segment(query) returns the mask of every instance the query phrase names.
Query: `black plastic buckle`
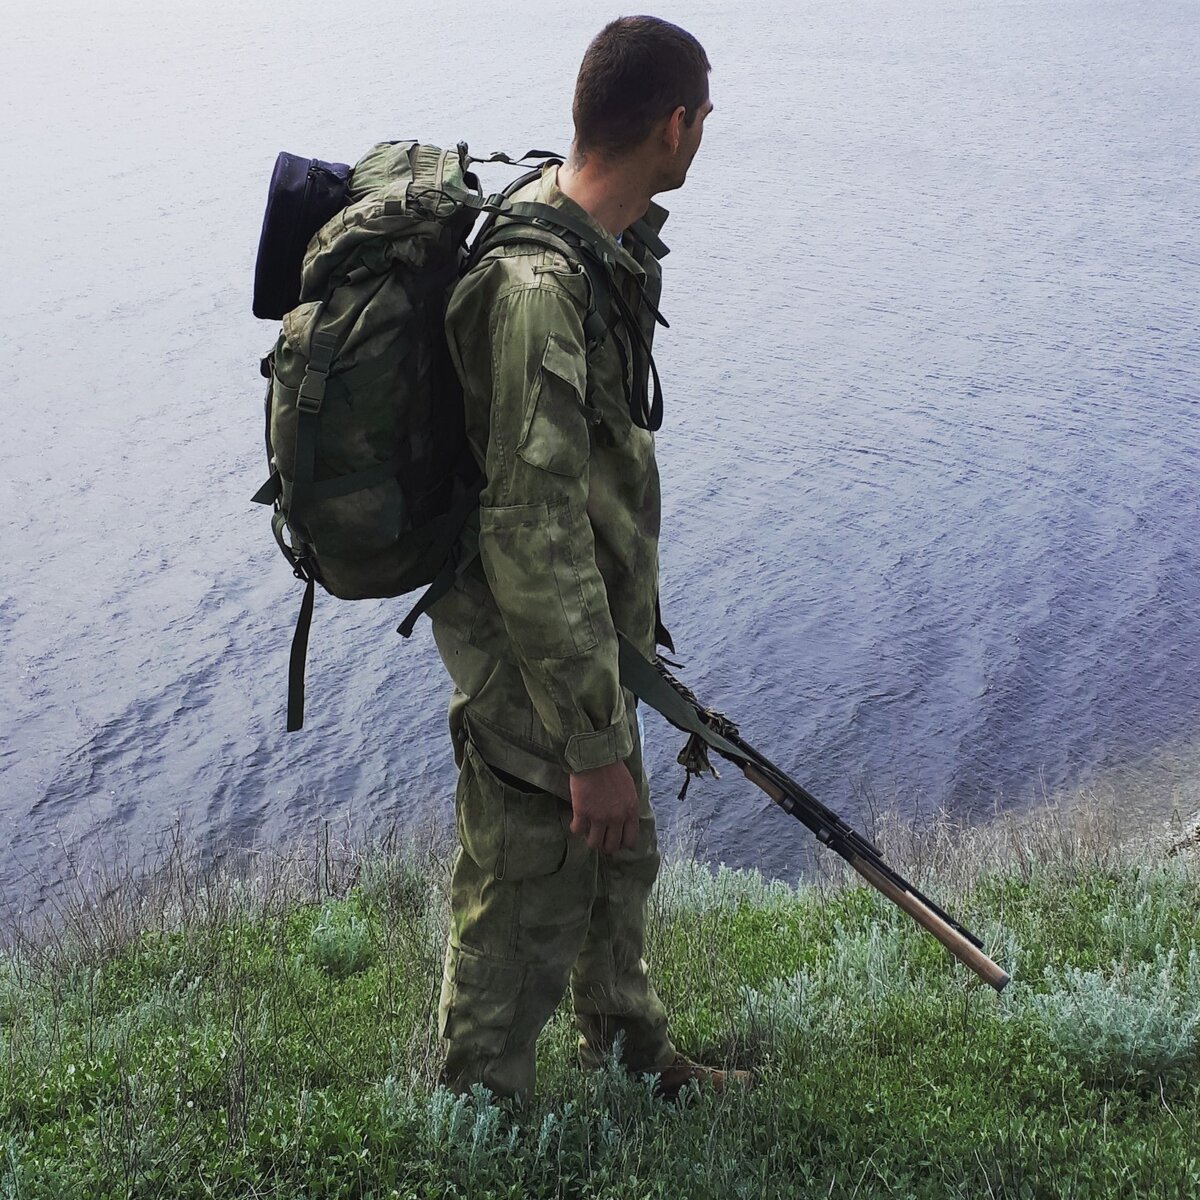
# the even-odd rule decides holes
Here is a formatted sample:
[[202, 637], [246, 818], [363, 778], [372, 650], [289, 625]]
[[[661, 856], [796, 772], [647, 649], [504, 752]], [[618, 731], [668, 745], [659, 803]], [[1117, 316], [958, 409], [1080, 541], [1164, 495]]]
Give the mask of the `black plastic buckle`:
[[[309, 365], [297, 397], [297, 409], [302, 412], [315, 414], [319, 412], [323, 404], [324, 395], [328, 372], [317, 369]], [[310, 391], [310, 380], [315, 386]]]

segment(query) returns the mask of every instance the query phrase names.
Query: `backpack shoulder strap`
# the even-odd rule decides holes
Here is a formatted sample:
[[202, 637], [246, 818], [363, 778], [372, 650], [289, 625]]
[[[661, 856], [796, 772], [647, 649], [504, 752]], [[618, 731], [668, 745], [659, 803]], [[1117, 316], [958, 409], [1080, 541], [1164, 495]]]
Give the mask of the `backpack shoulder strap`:
[[562, 209], [541, 203], [520, 201], [511, 203], [504, 209], [504, 215], [539, 228], [555, 232], [565, 231], [581, 246], [607, 266], [614, 264], [615, 260], [611, 248], [605, 238], [583, 221]]
[[[481, 253], [471, 255], [476, 263], [489, 251], [499, 246], [521, 243], [552, 249], [560, 253], [571, 263], [581, 267], [589, 283], [589, 305], [583, 321], [587, 350], [595, 350], [606, 338], [610, 324], [611, 290], [606, 267], [597, 262], [590, 254], [580, 252], [580, 248], [567, 237], [543, 225], [536, 225], [519, 219], [487, 232], [484, 245], [477, 247]], [[549, 206], [533, 206], [555, 212]]]

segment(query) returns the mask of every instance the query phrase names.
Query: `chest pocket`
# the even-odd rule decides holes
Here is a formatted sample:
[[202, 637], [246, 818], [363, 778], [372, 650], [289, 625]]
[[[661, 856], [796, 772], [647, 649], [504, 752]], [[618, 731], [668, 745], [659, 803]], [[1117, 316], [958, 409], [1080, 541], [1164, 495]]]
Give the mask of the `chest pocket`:
[[553, 332], [547, 338], [541, 365], [532, 382], [526, 404], [522, 433], [517, 448], [517, 455], [530, 465], [558, 475], [577, 477], [582, 474], [589, 457], [589, 427], [599, 422], [600, 414], [586, 402], [586, 363], [584, 357]]

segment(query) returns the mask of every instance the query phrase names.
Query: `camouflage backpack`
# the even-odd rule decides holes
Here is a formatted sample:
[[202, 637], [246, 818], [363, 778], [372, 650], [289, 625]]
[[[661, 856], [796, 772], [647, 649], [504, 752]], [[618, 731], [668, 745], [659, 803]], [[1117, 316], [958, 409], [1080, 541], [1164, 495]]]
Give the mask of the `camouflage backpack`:
[[[420, 613], [451, 585], [458, 562], [456, 547], [464, 526], [477, 510], [480, 477], [465, 441], [462, 394], [446, 348], [443, 324], [448, 293], [468, 262], [467, 239], [480, 210], [490, 214], [470, 254], [478, 255], [498, 214], [507, 218], [506, 241], [520, 224], [530, 239], [554, 245], [583, 266], [592, 282], [593, 300], [586, 322], [596, 340], [605, 337], [608, 291], [594, 236], [584, 228], [562, 228], [563, 215], [544, 205], [509, 203], [507, 196], [542, 169], [524, 175], [503, 192], [484, 200], [469, 166], [477, 161], [513, 163], [507, 155], [472, 160], [464, 143], [453, 151], [407, 141], [376, 144], [354, 168], [280, 154], [272, 182], [256, 268], [254, 314], [282, 320], [282, 333], [262, 363], [266, 389], [266, 445], [271, 475], [252, 499], [271, 508], [275, 540], [305, 588], [290, 654], [287, 729], [296, 731], [303, 723], [305, 658], [317, 584], [342, 599], [401, 596], [424, 586], [428, 589], [399, 629], [407, 636]], [[534, 151], [523, 157], [553, 160], [556, 156]]]

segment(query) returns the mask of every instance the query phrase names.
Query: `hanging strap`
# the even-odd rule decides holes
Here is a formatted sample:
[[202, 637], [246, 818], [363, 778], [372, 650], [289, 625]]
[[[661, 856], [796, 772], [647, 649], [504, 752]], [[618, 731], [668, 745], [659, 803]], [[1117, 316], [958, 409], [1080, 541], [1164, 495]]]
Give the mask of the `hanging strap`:
[[304, 682], [309, 634], [314, 608], [316, 576], [302, 546], [298, 548], [290, 544], [285, 536], [286, 515], [282, 509], [277, 509], [272, 516], [272, 532], [281, 551], [292, 567], [294, 575], [306, 584], [290, 649], [288, 681], [287, 719], [286, 730], [293, 733], [303, 726], [305, 689]]
[[478, 555], [479, 508], [479, 489], [476, 487], [468, 491], [448, 513], [429, 524], [426, 529], [434, 529], [430, 540], [445, 538], [447, 545], [446, 558], [437, 574], [397, 628], [397, 633], [406, 638], [411, 636], [420, 617], [450, 590], [455, 581]]
[[[660, 379], [650, 346], [635, 315], [617, 287], [612, 290], [613, 299], [630, 334], [634, 351], [634, 384], [630, 399], [631, 418], [638, 427], [654, 432], [660, 430], [663, 420], [664, 404]], [[653, 397], [647, 404], [647, 385], [646, 374], [647, 366], [653, 382]], [[658, 320], [662, 319], [652, 304], [651, 308]], [[644, 292], [642, 298], [645, 303], [650, 303]]]
[[296, 575], [307, 580], [292, 642], [289, 662], [287, 716], [286, 730], [291, 733], [302, 728], [304, 715], [306, 658], [315, 597], [315, 578], [311, 572], [305, 571], [302, 565], [297, 565]]
[[[294, 574], [306, 584], [291, 645], [288, 676], [287, 731], [294, 732], [302, 728], [304, 718], [306, 661], [309, 636], [314, 608], [316, 573], [303, 544], [298, 548], [289, 545], [284, 535], [287, 519], [281, 507], [273, 514], [272, 529], [279, 547], [293, 567]], [[415, 554], [431, 551], [439, 542], [445, 544], [447, 555], [451, 555], [462, 530], [473, 516], [478, 527], [478, 488], [467, 492], [449, 512], [429, 522], [409, 537], [409, 544]], [[418, 617], [453, 584], [454, 570], [442, 583], [447, 570], [444, 566], [402, 625], [399, 631], [409, 636]], [[475, 538], [475, 551], [458, 566], [459, 574], [478, 552]], [[394, 464], [379, 464], [391, 466], [394, 475]]]
[[308, 564], [304, 551], [287, 545], [283, 533], [285, 523], [303, 536], [303, 510], [313, 500], [316, 453], [320, 411], [324, 401], [327, 379], [337, 347], [337, 338], [329, 332], [319, 331], [312, 335], [308, 362], [297, 398], [297, 426], [295, 452], [295, 475], [291, 489], [291, 504], [285, 513], [281, 507], [273, 520], [273, 530], [280, 547], [291, 562], [296, 576], [305, 580], [306, 585], [290, 651], [286, 730], [291, 733], [303, 726], [304, 702], [304, 678], [308, 643], [315, 598], [315, 573]]

